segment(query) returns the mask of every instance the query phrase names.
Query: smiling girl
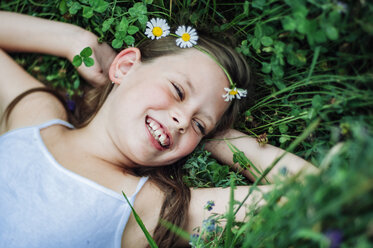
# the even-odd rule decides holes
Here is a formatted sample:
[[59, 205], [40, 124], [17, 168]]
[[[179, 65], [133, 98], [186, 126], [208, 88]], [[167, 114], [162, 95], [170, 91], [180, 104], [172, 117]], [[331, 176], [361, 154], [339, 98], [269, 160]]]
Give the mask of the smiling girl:
[[[8, 12], [0, 12], [0, 57], [0, 113], [1, 118], [0, 157], [0, 246], [8, 247], [146, 247], [146, 241], [121, 193], [126, 194], [160, 247], [182, 246], [185, 241], [178, 240], [177, 236], [159, 224], [159, 217], [184, 228], [190, 233], [201, 224], [204, 217], [203, 207], [209, 199], [215, 202], [214, 213], [224, 213], [229, 199], [229, 189], [190, 189], [182, 183], [181, 164], [185, 156], [192, 152], [199, 142], [206, 137], [230, 138], [244, 135], [234, 130], [228, 130], [243, 101], [227, 101], [222, 97], [230, 86], [229, 74], [238, 87], [251, 90], [250, 71], [244, 59], [233, 50], [214, 40], [203, 36], [198, 37], [198, 46], [208, 53], [194, 48], [182, 49], [176, 45], [174, 37], [150, 40], [137, 47], [126, 48], [117, 55], [107, 44], [97, 44], [97, 36], [76, 26]], [[89, 68], [81, 66], [78, 71], [88, 81], [97, 87], [85, 95], [86, 103], [77, 119], [67, 111], [57, 94], [29, 75], [4, 52], [36, 52], [65, 57], [71, 61], [87, 45], [93, 49], [94, 66]], [[232, 141], [263, 171], [283, 150], [270, 146], [260, 147], [252, 138], [246, 137]], [[205, 145], [217, 159], [232, 165], [232, 154], [224, 142], [212, 141]], [[292, 154], [288, 154], [280, 161], [292, 174], [304, 167], [311, 168], [307, 162]], [[236, 200], [241, 201], [246, 195], [248, 187], [237, 187], [235, 191]], [[246, 201], [249, 205], [255, 197], [268, 190], [270, 186], [263, 186]], [[246, 214], [243, 207], [236, 217], [242, 220]], [[277, 173], [275, 169], [269, 176], [270, 180]], [[216, 60], [227, 70], [227, 75]]]

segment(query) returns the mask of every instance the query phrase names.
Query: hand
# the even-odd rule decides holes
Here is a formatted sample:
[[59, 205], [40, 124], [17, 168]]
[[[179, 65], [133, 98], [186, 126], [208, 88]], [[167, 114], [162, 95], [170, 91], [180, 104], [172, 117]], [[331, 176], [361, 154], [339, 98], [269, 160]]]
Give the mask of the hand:
[[80, 44], [74, 48], [72, 54], [67, 58], [72, 62], [73, 57], [81, 52], [81, 50], [88, 46], [91, 47], [93, 53], [91, 57], [94, 59], [94, 66], [88, 67], [83, 64], [76, 69], [82, 77], [89, 83], [93, 86], [98, 87], [110, 82], [108, 75], [109, 68], [117, 53], [106, 43], [99, 44], [95, 35], [91, 33], [86, 33], [79, 43]]

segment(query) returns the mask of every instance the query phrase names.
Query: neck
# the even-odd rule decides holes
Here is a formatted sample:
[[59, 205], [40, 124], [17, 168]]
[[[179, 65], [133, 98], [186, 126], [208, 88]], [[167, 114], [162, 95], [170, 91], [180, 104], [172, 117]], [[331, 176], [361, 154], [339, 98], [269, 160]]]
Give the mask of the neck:
[[99, 111], [93, 120], [85, 127], [70, 132], [71, 135], [69, 136], [71, 143], [71, 147], [74, 147], [78, 151], [82, 152], [87, 159], [92, 159], [99, 163], [103, 164], [104, 163], [110, 166], [115, 167], [122, 168], [120, 169], [135, 167], [136, 165], [126, 157], [125, 153], [124, 153], [116, 146], [107, 129], [105, 124], [105, 120], [103, 111]]

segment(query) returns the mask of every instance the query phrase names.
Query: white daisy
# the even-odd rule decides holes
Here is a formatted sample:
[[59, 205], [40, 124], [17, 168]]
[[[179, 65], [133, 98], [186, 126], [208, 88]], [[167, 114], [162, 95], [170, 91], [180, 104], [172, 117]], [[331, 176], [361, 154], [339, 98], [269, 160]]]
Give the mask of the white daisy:
[[235, 98], [240, 99], [243, 97], [246, 97], [247, 93], [247, 90], [241, 89], [234, 87], [236, 88], [230, 89], [232, 88], [224, 88], [224, 89], [227, 93], [221, 96], [226, 100], [224, 101], [230, 101]]
[[166, 37], [170, 32], [170, 28], [166, 21], [166, 20], [159, 18], [152, 18], [151, 20], [147, 22], [147, 27], [145, 33], [146, 36], [147, 34], [147, 37], [153, 40], [154, 39], [159, 39], [163, 37]]
[[187, 27], [183, 25], [184, 26], [179, 26], [177, 30], [176, 29], [176, 34], [181, 37], [177, 39], [176, 40], [176, 45], [182, 48], [186, 48], [186, 47], [190, 48], [197, 44], [198, 37], [197, 33], [195, 29], [189, 26], [187, 26]]

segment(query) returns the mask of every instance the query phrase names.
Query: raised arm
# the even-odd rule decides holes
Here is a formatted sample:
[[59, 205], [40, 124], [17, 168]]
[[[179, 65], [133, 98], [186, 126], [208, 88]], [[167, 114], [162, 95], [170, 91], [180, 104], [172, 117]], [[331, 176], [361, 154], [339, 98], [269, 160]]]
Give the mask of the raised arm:
[[[0, 11], [0, 119], [4, 110], [15, 97], [30, 89], [44, 86], [41, 83], [27, 73], [8, 56], [4, 51], [13, 52], [35, 52], [64, 57], [70, 60], [84, 48], [88, 46], [92, 47], [93, 53], [92, 57], [95, 61], [95, 65], [91, 67], [80, 66], [78, 70], [82, 76], [95, 85], [103, 84], [109, 81], [106, 75], [109, 67], [112, 61], [115, 56], [115, 52], [106, 44], [98, 44], [97, 37], [93, 34], [75, 25], [47, 20], [35, 17], [14, 13]], [[24, 100], [20, 102], [12, 113], [9, 120], [9, 126], [6, 126], [3, 118], [0, 124], [0, 133], [19, 127], [26, 125], [31, 125], [54, 118], [64, 119], [66, 115], [62, 106], [53, 96], [43, 93], [33, 93]]]
[[78, 68], [79, 73], [88, 81], [94, 85], [101, 85], [108, 82], [107, 72], [109, 67], [115, 56], [115, 52], [106, 43], [100, 44], [97, 42], [97, 38], [93, 33], [89, 32], [78, 26], [66, 23], [43, 19], [26, 15], [2, 11], [0, 11], [0, 48], [10, 52], [33, 52], [53, 55], [66, 58], [72, 62], [74, 56], [80, 53], [82, 49], [88, 46], [93, 49], [93, 53], [92, 57], [95, 61], [95, 66], [88, 68], [83, 65]]
[[[224, 134], [219, 136], [214, 140], [208, 141], [205, 146], [207, 150], [211, 152], [213, 157], [225, 164], [231, 165], [233, 168], [242, 170], [239, 165], [233, 163], [233, 154], [224, 140], [225, 139], [235, 146], [246, 155], [247, 158], [261, 171], [263, 171], [272, 164], [273, 161], [285, 152], [283, 149], [267, 144], [263, 146], [260, 146], [256, 139], [234, 129], [230, 129]], [[295, 174], [302, 170], [303, 170], [307, 173], [317, 172], [317, 168], [313, 165], [305, 160], [291, 153], [287, 153], [276, 165], [267, 176], [267, 179], [271, 182], [276, 174], [281, 176], [285, 174], [290, 175]], [[251, 180], [255, 180], [252, 174], [259, 175], [250, 167], [249, 171], [245, 170], [241, 172]]]

